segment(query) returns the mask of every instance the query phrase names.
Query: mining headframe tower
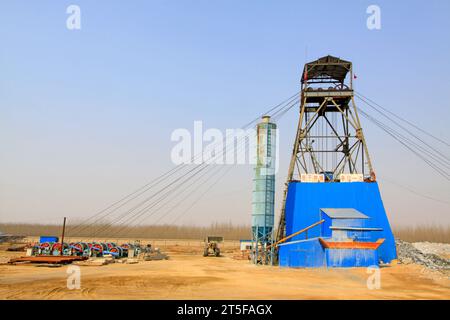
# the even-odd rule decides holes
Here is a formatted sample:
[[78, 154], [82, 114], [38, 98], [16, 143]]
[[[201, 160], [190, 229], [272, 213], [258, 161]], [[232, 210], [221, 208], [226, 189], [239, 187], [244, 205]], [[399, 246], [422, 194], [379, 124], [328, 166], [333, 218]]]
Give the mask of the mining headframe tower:
[[354, 99], [352, 63], [329, 55], [305, 64], [301, 81], [300, 111], [295, 139], [282, 201], [279, 224], [272, 243], [265, 246], [266, 252], [275, 250], [279, 266], [302, 267], [353, 267], [377, 265], [389, 262], [396, 258], [395, 242], [382, 201], [376, 177]]

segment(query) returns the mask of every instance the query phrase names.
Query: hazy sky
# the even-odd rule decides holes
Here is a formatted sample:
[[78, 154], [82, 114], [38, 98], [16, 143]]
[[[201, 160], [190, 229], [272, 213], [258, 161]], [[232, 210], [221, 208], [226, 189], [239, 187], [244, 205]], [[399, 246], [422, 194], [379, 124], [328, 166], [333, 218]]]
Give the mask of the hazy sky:
[[[299, 90], [300, 72], [305, 62], [329, 54], [352, 61], [357, 78], [354, 83], [355, 88], [380, 104], [449, 142], [450, 105], [446, 96], [450, 88], [449, 1], [212, 1], [208, 0], [174, 1], [12, 1], [0, 2], [0, 221], [58, 222], [65, 216], [72, 220], [89, 216], [171, 168], [170, 152], [174, 144], [170, 139], [171, 132], [178, 128], [192, 129], [194, 120], [202, 120], [206, 128], [237, 128]], [[450, 224], [450, 184], [390, 137], [362, 119], [369, 148], [391, 223], [395, 225]], [[250, 224], [252, 167], [241, 166], [232, 170], [179, 223], [208, 224], [217, 220]], [[285, 178], [297, 120], [297, 109], [292, 109], [278, 124], [280, 131], [281, 168], [277, 177], [278, 201]], [[70, 30], [66, 28], [67, 8], [71, 3], [81, 7], [81, 30]], [[368, 30], [366, 9], [371, 3], [381, 7], [381, 30]], [[430, 141], [449, 156], [449, 148]]]

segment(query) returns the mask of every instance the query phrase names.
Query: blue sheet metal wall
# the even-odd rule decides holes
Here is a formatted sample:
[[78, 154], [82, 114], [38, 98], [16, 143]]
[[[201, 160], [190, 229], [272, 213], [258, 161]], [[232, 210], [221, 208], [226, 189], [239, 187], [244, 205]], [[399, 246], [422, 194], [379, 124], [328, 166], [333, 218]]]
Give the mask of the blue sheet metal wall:
[[361, 267], [378, 266], [378, 257], [377, 250], [357, 249], [327, 249], [326, 252], [327, 267]]
[[[370, 217], [365, 223], [365, 227], [383, 228], [383, 231], [375, 231], [370, 233], [371, 241], [375, 241], [381, 238], [385, 238], [385, 241], [378, 250], [378, 256], [382, 261], [387, 263], [396, 258], [396, 253], [395, 242], [383, 204], [377, 183], [356, 182], [352, 183], [311, 183], [291, 182], [288, 188], [288, 192], [286, 204], [286, 234], [288, 235], [300, 230], [320, 220], [320, 208], [353, 208]], [[320, 225], [308, 231], [308, 238], [317, 237], [321, 235], [321, 229]], [[301, 234], [289, 240], [291, 242], [305, 239], [305, 234]], [[286, 258], [282, 255], [288, 251], [280, 247], [280, 261]]]
[[317, 238], [312, 239], [290, 242], [279, 246], [279, 265], [283, 267], [304, 267], [308, 268], [327, 267], [359, 267], [378, 266], [378, 255], [376, 250], [358, 249], [324, 249]]
[[294, 242], [290, 242], [279, 246], [279, 265], [287, 267], [326, 267], [325, 252], [317, 237], [314, 239], [305, 240]]

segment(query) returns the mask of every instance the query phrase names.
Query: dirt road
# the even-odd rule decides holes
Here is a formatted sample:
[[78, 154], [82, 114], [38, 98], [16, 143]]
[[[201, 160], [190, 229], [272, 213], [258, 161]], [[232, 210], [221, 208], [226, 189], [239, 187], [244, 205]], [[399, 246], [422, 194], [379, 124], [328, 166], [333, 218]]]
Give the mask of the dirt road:
[[292, 269], [264, 266], [255, 266], [244, 260], [233, 259], [231, 251], [219, 258], [211, 257], [203, 257], [197, 252], [184, 253], [183, 247], [168, 248], [169, 260], [141, 262], [137, 264], [113, 264], [102, 266], [81, 266], [81, 289], [67, 290], [67, 265], [59, 268], [39, 267], [28, 265], [0, 265], [0, 299], [7, 299], [450, 299], [450, 282], [449, 277], [436, 272], [424, 272], [422, 267], [415, 265], [395, 265], [381, 269], [381, 288], [369, 290], [367, 286], [368, 275], [366, 268], [350, 269]]

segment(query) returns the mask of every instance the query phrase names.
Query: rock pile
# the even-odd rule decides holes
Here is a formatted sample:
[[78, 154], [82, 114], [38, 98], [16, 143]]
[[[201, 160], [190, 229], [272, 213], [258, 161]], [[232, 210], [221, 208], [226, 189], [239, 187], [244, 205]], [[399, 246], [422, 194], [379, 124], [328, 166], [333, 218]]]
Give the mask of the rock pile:
[[417, 264], [422, 265], [430, 269], [437, 270], [450, 270], [450, 260], [443, 258], [438, 255], [434, 253], [427, 253], [422, 251], [418, 249], [412, 244], [408, 242], [396, 239], [398, 262], [404, 264], [409, 264], [413, 263]]
[[442, 243], [422, 242], [416, 242], [411, 244], [420, 251], [426, 254], [435, 254], [441, 257], [442, 258], [449, 259], [450, 257], [450, 244], [448, 243]]

